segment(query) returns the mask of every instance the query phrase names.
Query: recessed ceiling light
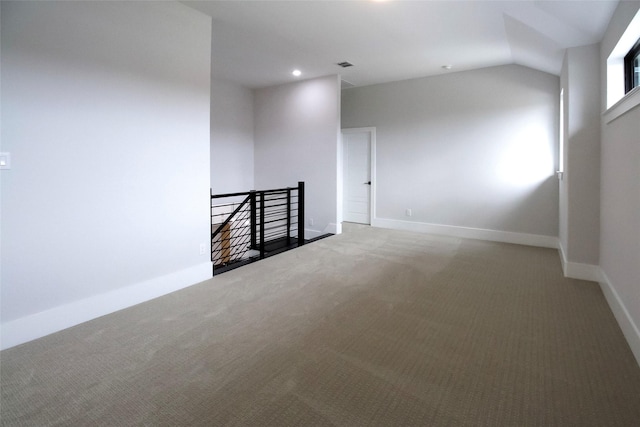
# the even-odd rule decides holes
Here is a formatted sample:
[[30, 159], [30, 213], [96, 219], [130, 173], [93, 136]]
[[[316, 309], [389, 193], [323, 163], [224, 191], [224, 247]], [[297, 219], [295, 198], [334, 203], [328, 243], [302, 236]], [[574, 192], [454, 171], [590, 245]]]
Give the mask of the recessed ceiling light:
[[446, 70], [450, 70], [452, 69], [452, 65], [443, 65], [442, 68]]
[[294, 76], [297, 77], [301, 76], [302, 72], [299, 70], [297, 69], [292, 72], [293, 77]]

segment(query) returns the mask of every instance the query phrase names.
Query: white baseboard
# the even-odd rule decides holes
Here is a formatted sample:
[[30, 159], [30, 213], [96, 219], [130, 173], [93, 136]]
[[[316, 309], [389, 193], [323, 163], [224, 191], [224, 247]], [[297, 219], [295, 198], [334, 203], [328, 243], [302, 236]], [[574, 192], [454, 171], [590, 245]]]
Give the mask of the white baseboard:
[[59, 331], [96, 318], [161, 296], [206, 280], [212, 277], [212, 267], [210, 261], [170, 274], [152, 279], [106, 293], [94, 296], [3, 323], [0, 327], [0, 349], [6, 349]]
[[312, 239], [322, 235], [322, 232], [319, 230], [317, 230], [305, 228], [304, 235], [305, 235], [305, 239]]
[[[326, 234], [338, 234], [338, 225], [335, 223], [329, 223], [322, 231], [313, 229], [305, 228], [305, 239], [312, 239], [320, 236]], [[341, 231], [341, 224], [340, 229]]]
[[565, 277], [589, 281], [598, 282], [600, 275], [598, 266], [589, 264], [577, 263], [571, 262], [567, 262], [564, 268], [564, 273]]
[[449, 236], [454, 237], [493, 241], [549, 248], [558, 248], [558, 237], [550, 236], [482, 229], [416, 222], [378, 218], [374, 218], [371, 225], [375, 227], [394, 229]]
[[341, 224], [339, 228], [338, 224], [334, 223], [329, 223], [325, 228], [322, 233], [323, 234], [339, 234], [338, 232], [338, 228], [342, 229], [341, 228]]
[[600, 286], [605, 297], [625, 337], [639, 366], [640, 364], [640, 331], [614, 287], [604, 271], [600, 269]]
[[599, 282], [601, 278], [601, 271], [599, 266], [590, 264], [572, 262], [567, 260], [566, 253], [561, 243], [559, 241], [558, 248], [562, 265], [563, 272], [565, 277], [596, 282]]

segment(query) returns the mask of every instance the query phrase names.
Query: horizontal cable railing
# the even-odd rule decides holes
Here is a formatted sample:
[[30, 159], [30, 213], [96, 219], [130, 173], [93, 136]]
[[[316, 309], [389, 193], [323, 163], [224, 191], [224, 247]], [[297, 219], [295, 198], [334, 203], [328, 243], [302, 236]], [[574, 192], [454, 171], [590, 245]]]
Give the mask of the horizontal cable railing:
[[247, 197], [241, 203], [234, 202], [212, 206], [212, 226], [211, 253], [213, 264], [224, 265], [237, 260], [244, 258], [249, 251], [251, 239], [250, 235], [251, 225], [251, 212]]
[[222, 267], [256, 258], [262, 259], [269, 253], [294, 245], [299, 246], [304, 244], [304, 204], [304, 182], [299, 182], [298, 186], [279, 189], [211, 195], [211, 257], [214, 267], [214, 275], [216, 268]]

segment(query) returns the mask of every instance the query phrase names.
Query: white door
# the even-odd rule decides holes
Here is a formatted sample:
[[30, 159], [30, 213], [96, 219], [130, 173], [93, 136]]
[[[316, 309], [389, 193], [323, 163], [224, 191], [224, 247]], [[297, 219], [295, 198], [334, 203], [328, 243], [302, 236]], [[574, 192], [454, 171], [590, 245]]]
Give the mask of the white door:
[[352, 222], [364, 224], [370, 224], [371, 220], [370, 206], [371, 194], [371, 131], [366, 131], [348, 132], [343, 132], [342, 136], [343, 140], [343, 163], [344, 167], [343, 176], [343, 221]]

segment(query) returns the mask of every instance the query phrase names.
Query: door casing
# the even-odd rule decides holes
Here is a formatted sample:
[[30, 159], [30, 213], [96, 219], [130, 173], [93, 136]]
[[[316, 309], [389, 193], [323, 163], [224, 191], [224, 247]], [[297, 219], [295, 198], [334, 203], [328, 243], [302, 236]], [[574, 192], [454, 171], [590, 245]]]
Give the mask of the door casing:
[[369, 135], [370, 145], [370, 163], [370, 175], [371, 179], [369, 205], [369, 224], [373, 224], [376, 217], [376, 152], [376, 127], [362, 127], [360, 128], [346, 128], [341, 130], [341, 138], [339, 139], [338, 160], [338, 188], [337, 194], [338, 198], [337, 202], [338, 212], [337, 211], [338, 224], [340, 225], [344, 219], [344, 190], [346, 183], [344, 175], [344, 151], [345, 147], [344, 142], [343, 135], [348, 134], [352, 134], [365, 133]]

